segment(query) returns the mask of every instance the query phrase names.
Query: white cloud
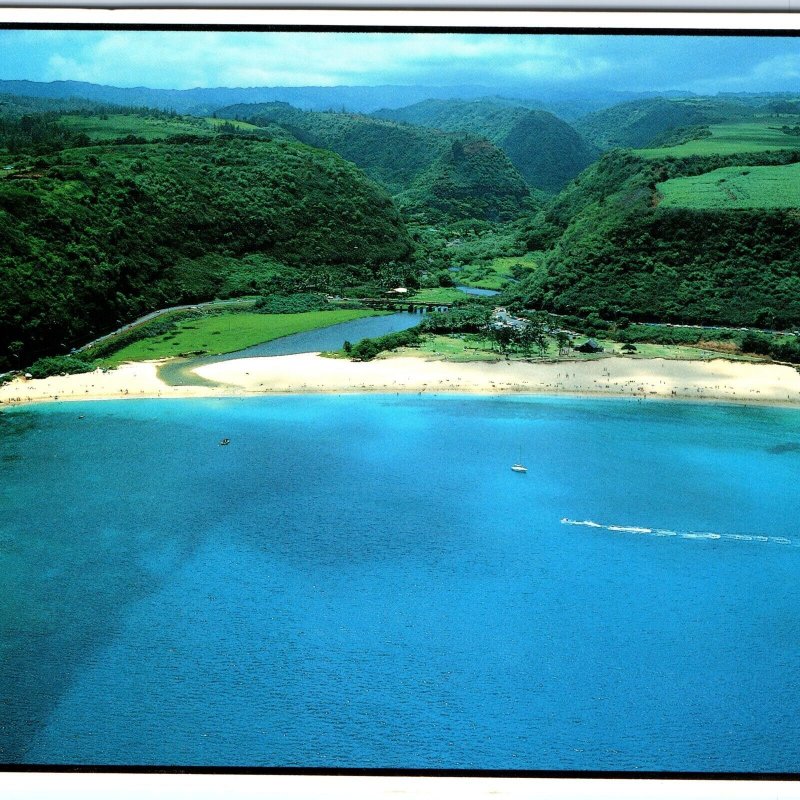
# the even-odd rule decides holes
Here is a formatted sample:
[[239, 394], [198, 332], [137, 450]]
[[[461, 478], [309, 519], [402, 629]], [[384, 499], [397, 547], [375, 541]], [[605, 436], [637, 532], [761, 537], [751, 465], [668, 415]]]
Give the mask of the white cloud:
[[602, 74], [610, 69], [606, 59], [566, 53], [554, 37], [515, 35], [296, 33], [146, 32], [108, 32], [68, 48], [63, 42], [55, 43], [59, 50], [47, 59], [46, 80], [73, 79], [128, 86], [140, 84], [157, 87], [189, 88], [195, 86], [291, 85], [326, 85], [431, 80], [445, 84], [469, 79], [479, 83], [481, 74], [494, 81], [498, 75], [510, 80], [522, 80], [532, 77], [566, 78]]
[[800, 42], [787, 38], [695, 37], [583, 35], [263, 32], [175, 31], [0, 31], [0, 77], [39, 80], [79, 80], [122, 86], [168, 88], [265, 86], [397, 84], [447, 85], [468, 84], [511, 87], [544, 85], [553, 88], [575, 85], [636, 90], [683, 88], [706, 91], [783, 88], [800, 78]]
[[757, 65], [755, 69], [751, 72], [751, 77], [757, 80], [773, 80], [777, 79], [786, 81], [800, 79], [800, 52], [793, 54], [784, 54], [767, 60]]

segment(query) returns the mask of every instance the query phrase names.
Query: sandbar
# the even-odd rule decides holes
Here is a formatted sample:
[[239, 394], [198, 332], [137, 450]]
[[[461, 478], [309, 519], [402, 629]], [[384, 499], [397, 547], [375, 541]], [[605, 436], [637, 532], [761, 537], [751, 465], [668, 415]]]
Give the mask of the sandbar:
[[296, 393], [405, 393], [550, 394], [650, 398], [800, 405], [800, 372], [791, 366], [720, 359], [696, 361], [613, 357], [587, 361], [527, 362], [518, 361], [460, 362], [412, 357], [380, 358], [370, 362], [355, 362], [309, 354], [239, 359], [200, 366], [195, 371], [201, 377], [218, 384], [211, 386], [169, 386], [158, 377], [158, 362], [129, 363], [112, 370], [34, 380], [18, 378], [0, 387], [0, 407], [35, 402], [148, 398], [181, 398]]

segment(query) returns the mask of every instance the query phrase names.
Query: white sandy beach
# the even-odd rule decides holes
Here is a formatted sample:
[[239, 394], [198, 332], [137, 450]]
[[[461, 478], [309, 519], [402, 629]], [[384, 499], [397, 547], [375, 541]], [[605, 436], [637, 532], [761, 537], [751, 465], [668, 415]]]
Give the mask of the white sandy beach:
[[0, 405], [36, 402], [105, 399], [203, 397], [282, 393], [502, 393], [634, 396], [644, 398], [669, 398], [792, 405], [800, 404], [800, 372], [789, 366], [720, 360], [706, 361], [678, 361], [659, 359], [611, 358], [580, 362], [450, 362], [411, 357], [400, 357], [361, 362], [324, 358], [316, 354], [230, 360], [197, 368], [198, 376], [217, 382], [219, 386], [168, 386], [157, 377], [157, 362], [126, 364], [115, 370], [32, 380], [17, 379], [0, 387]]

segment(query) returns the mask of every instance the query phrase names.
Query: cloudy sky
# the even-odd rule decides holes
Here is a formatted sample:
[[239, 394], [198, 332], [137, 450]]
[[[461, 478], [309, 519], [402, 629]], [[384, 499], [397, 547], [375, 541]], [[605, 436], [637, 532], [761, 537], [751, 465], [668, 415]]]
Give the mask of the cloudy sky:
[[509, 88], [545, 86], [565, 89], [591, 86], [631, 91], [676, 89], [700, 92], [800, 90], [800, 40], [787, 37], [674, 37], [662, 36], [355, 33], [83, 31], [0, 31], [0, 79], [77, 80], [125, 87], [144, 86], [159, 88], [397, 84], [438, 86], [472, 84]]

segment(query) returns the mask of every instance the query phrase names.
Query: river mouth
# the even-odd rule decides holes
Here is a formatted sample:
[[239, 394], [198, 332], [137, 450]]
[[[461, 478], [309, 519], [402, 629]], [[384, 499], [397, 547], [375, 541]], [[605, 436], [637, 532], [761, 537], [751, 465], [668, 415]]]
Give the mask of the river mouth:
[[424, 316], [403, 311], [394, 314], [366, 317], [283, 337], [234, 352], [186, 359], [174, 359], [160, 366], [158, 372], [160, 379], [172, 386], [220, 386], [215, 382], [201, 377], [195, 371], [199, 366], [246, 358], [267, 357], [339, 350], [346, 340], [353, 344], [366, 338], [372, 338], [404, 330], [419, 324]]

